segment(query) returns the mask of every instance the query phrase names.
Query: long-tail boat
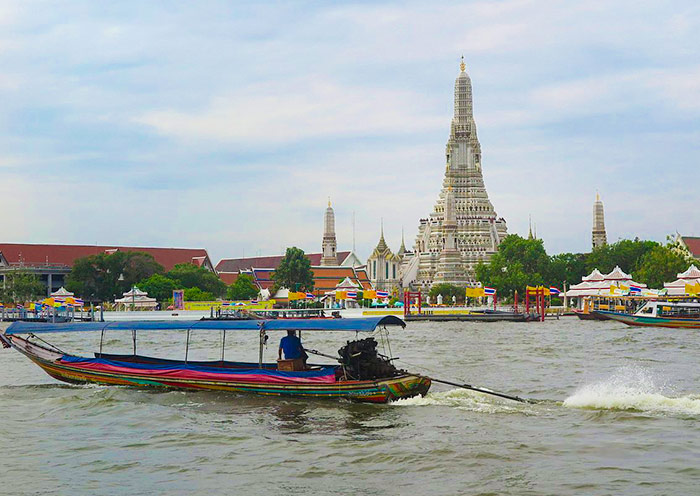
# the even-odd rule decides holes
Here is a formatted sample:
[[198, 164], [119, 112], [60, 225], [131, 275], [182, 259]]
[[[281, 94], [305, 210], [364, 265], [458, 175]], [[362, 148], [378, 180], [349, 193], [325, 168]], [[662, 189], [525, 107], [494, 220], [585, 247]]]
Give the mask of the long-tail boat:
[[[6, 348], [12, 347], [26, 356], [54, 378], [64, 382], [81, 384], [90, 383], [127, 386], [224, 391], [270, 395], [346, 399], [355, 401], [381, 403], [426, 394], [432, 384], [429, 378], [397, 369], [391, 362], [393, 358], [379, 354], [376, 349], [377, 342], [373, 337], [349, 342], [339, 350], [338, 364], [329, 365], [291, 366], [286, 361], [264, 362], [264, 347], [270, 332], [279, 331], [317, 332], [342, 331], [358, 333], [380, 332], [383, 340], [388, 339], [387, 326], [406, 326], [402, 319], [392, 316], [359, 319], [259, 320], [134, 321], [48, 324], [16, 321], [0, 334], [0, 340]], [[139, 332], [174, 331], [186, 331], [185, 360], [176, 360], [137, 355], [137, 336]], [[93, 357], [80, 356], [64, 352], [39, 336], [51, 333], [83, 332], [100, 332], [100, 347]], [[257, 363], [226, 361], [225, 356], [226, 332], [252, 331], [259, 333], [259, 359]], [[188, 361], [191, 334], [193, 330], [221, 331], [221, 359], [214, 361]], [[106, 332], [132, 332], [133, 355], [118, 355], [102, 353]]]
[[630, 326], [682, 328], [700, 329], [700, 303], [696, 301], [667, 301], [653, 300], [648, 302], [634, 314], [610, 312], [611, 311], [598, 310], [593, 313], [602, 315], [610, 319], [622, 322]]

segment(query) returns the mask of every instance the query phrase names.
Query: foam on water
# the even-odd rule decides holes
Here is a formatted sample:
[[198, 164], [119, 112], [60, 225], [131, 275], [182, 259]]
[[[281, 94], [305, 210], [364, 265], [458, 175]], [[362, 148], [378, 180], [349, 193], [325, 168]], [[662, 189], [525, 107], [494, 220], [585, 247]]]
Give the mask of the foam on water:
[[692, 414], [700, 414], [700, 396], [694, 395], [676, 397], [663, 395], [665, 387], [657, 381], [649, 371], [639, 367], [624, 367], [607, 379], [583, 386], [564, 401], [563, 406], [573, 408], [607, 409], [614, 410], [630, 410], [669, 413]]
[[390, 404], [394, 406], [446, 406], [464, 410], [488, 413], [503, 413], [514, 412], [523, 410], [523, 406], [519, 404], [463, 389], [454, 389], [443, 392], [432, 392], [422, 397], [418, 396], [416, 397], [398, 400]]

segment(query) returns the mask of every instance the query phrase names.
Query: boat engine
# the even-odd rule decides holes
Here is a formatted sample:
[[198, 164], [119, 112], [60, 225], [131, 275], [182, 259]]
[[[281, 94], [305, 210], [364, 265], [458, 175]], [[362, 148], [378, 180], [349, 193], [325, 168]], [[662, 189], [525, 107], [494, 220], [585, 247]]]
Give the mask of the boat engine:
[[348, 377], [357, 380], [368, 380], [382, 378], [392, 377], [400, 375], [401, 371], [394, 366], [389, 359], [378, 354], [376, 348], [378, 342], [372, 337], [353, 341], [348, 341], [346, 345], [339, 349], [340, 360], [344, 367]]

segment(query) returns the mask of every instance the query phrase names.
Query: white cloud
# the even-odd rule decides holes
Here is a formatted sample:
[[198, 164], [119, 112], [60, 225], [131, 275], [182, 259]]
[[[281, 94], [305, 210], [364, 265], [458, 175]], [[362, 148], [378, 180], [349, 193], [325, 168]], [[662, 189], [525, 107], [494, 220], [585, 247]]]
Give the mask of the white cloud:
[[440, 116], [429, 116], [428, 97], [407, 91], [391, 91], [381, 88], [345, 86], [317, 77], [297, 80], [280, 79], [277, 83], [259, 84], [225, 97], [215, 97], [205, 110], [190, 112], [171, 110], [150, 111], [134, 118], [136, 122], [151, 126], [162, 134], [175, 136], [184, 140], [210, 139], [228, 142], [259, 145], [267, 143], [278, 144], [319, 137], [341, 137], [406, 134], [433, 129], [443, 123]]

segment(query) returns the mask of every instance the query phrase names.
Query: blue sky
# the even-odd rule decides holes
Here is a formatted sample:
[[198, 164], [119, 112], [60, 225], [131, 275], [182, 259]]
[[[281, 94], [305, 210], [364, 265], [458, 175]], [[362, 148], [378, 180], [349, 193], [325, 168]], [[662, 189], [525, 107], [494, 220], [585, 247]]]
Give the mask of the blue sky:
[[698, 188], [700, 177], [700, 9], [695, 2], [543, 2], [511, 0], [499, 2], [203, 2], [0, 2], [0, 205], [3, 241], [206, 247], [215, 261], [223, 257], [277, 253], [290, 244], [319, 252], [324, 208], [329, 195], [335, 205], [339, 250], [352, 247], [352, 211], [356, 216], [356, 250], [364, 259], [376, 243], [382, 216], [389, 245], [398, 249], [402, 226], [411, 245], [420, 219], [431, 212], [444, 174], [444, 152], [452, 111], [453, 86], [462, 53], [473, 82], [475, 115], [482, 147], [485, 182], [498, 214], [506, 218], [510, 232], [525, 234], [530, 213], [550, 253], [589, 250], [594, 195], [598, 189], [605, 203], [609, 241], [634, 236], [659, 240], [674, 232], [700, 236]]

